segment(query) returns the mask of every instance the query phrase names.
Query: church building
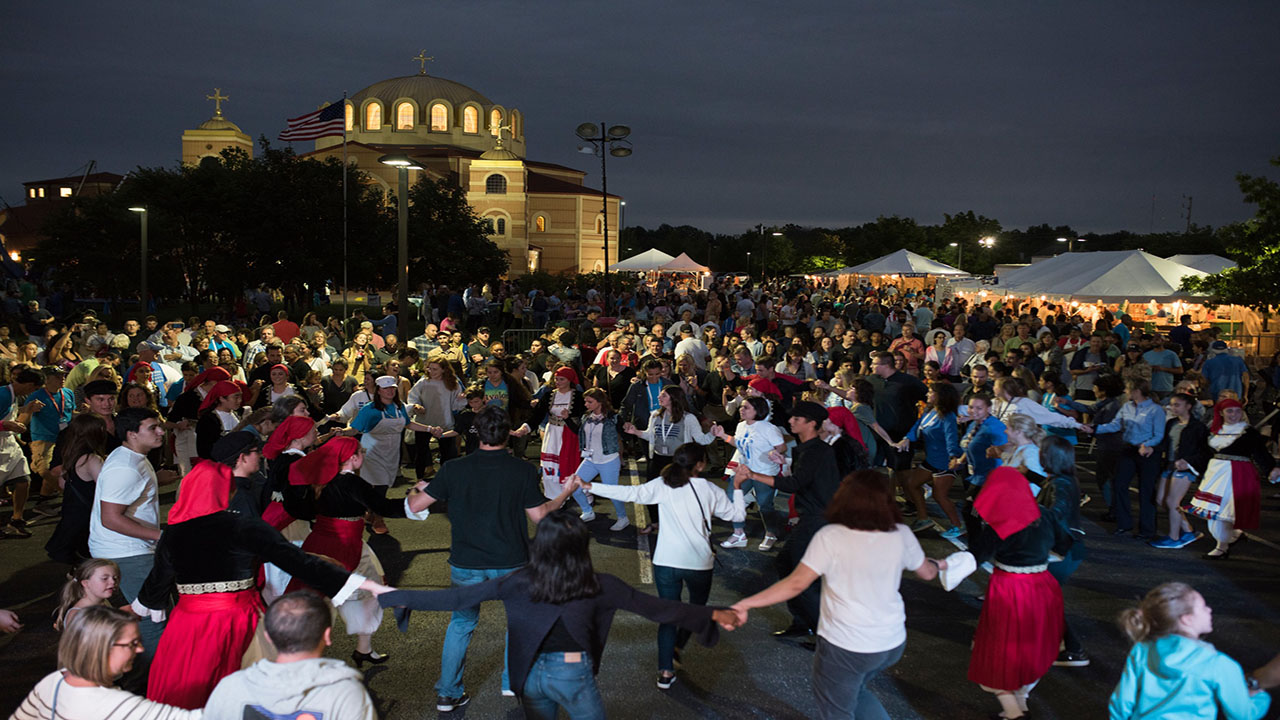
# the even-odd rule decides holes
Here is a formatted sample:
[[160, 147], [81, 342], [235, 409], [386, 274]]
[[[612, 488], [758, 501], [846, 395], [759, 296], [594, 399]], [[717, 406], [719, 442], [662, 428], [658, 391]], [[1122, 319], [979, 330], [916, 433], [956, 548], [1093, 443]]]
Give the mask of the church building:
[[[408, 171], [411, 186], [422, 174], [463, 187], [474, 212], [489, 225], [492, 239], [511, 257], [510, 275], [542, 270], [554, 273], [599, 271], [605, 267], [604, 240], [605, 220], [601, 191], [583, 185], [585, 171], [526, 158], [525, 116], [516, 108], [493, 101], [472, 88], [425, 72], [426, 57], [420, 55], [421, 68], [417, 74], [384, 80], [363, 89], [346, 99], [347, 160], [389, 193], [396, 189], [398, 169], [378, 162], [387, 154], [406, 155], [422, 169]], [[340, 136], [317, 139], [308, 157], [342, 159], [343, 149]], [[619, 196], [609, 195], [607, 203], [610, 257], [616, 263]], [[566, 142], [573, 142], [572, 128], [565, 128]]]

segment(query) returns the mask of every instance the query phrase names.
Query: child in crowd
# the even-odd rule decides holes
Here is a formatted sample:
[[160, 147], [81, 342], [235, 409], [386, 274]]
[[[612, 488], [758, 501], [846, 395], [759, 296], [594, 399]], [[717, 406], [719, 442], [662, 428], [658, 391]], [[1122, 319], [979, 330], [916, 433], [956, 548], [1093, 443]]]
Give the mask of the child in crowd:
[[55, 612], [54, 629], [62, 631], [76, 612], [85, 608], [100, 605], [106, 606], [119, 584], [120, 570], [114, 561], [106, 559], [90, 559], [81, 563], [69, 574], [60, 594], [60, 604]]

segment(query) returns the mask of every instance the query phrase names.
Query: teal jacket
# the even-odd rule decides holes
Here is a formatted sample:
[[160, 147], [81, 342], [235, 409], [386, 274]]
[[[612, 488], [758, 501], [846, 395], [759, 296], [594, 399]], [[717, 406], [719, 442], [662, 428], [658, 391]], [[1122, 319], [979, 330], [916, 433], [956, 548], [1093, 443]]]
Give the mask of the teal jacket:
[[1246, 688], [1243, 670], [1239, 664], [1206, 642], [1175, 634], [1135, 644], [1128, 656], [1123, 674], [1109, 702], [1109, 718], [1115, 720], [1215, 720], [1220, 710], [1228, 720], [1258, 720], [1269, 710], [1270, 696], [1264, 692], [1251, 696]]

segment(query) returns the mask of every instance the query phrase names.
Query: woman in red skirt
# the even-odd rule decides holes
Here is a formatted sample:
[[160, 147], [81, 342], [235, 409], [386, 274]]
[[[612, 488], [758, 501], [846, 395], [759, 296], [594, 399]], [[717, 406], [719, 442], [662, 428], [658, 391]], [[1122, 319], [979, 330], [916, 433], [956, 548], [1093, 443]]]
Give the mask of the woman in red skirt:
[[1210, 532], [1216, 541], [1215, 548], [1203, 556], [1210, 560], [1223, 560], [1229, 556], [1231, 546], [1241, 538], [1244, 530], [1258, 528], [1260, 520], [1261, 496], [1261, 477], [1265, 475], [1271, 482], [1275, 482], [1280, 473], [1263, 437], [1257, 429], [1251, 426], [1240, 402], [1230, 398], [1219, 401], [1215, 406], [1208, 444], [1214, 453], [1208, 463], [1199, 487], [1190, 504], [1190, 513], [1208, 520]]
[[1064, 555], [1073, 541], [1068, 531], [1037, 504], [1027, 478], [1012, 468], [998, 468], [989, 475], [973, 506], [984, 523], [970, 550], [979, 564], [990, 561], [994, 566], [974, 641], [967, 679], [996, 694], [1003, 708], [994, 718], [1019, 718], [1027, 713], [1027, 695], [1057, 658], [1063, 633], [1063, 601], [1060, 586], [1047, 570], [1050, 551]]
[[[303, 458], [293, 463], [289, 470], [289, 482], [295, 486], [309, 485], [315, 488], [315, 524], [302, 546], [303, 551], [333, 558], [345, 568], [360, 575], [381, 578], [382, 571], [374, 554], [363, 541], [364, 515], [368, 510], [387, 518], [406, 517], [417, 520], [425, 520], [430, 511], [415, 513], [410, 510], [407, 496], [402, 500], [388, 499], [356, 474], [362, 466], [364, 454], [359, 442], [353, 437], [340, 437], [331, 440]], [[366, 662], [380, 664], [390, 657], [372, 650], [371, 637], [381, 623], [383, 612], [373, 594], [360, 592], [341, 603], [335, 601], [350, 634], [356, 635], [356, 647], [352, 657], [359, 667]], [[303, 588], [310, 582], [304, 577], [296, 577], [290, 582], [287, 592]], [[420, 482], [416, 490], [425, 489], [425, 482]]]
[[156, 548], [155, 564], [132, 607], [137, 614], [154, 614], [166, 606], [174, 587], [180, 596], [160, 639], [149, 677], [147, 698], [191, 710], [202, 707], [219, 680], [241, 668], [242, 659], [251, 644], [264, 606], [255, 582], [260, 565], [267, 560], [302, 578], [339, 604], [359, 588], [377, 594], [389, 589], [303, 552], [259, 519], [226, 510], [234, 487], [231, 467], [210, 460], [199, 464], [184, 478], [181, 496], [168, 514], [168, 524]]

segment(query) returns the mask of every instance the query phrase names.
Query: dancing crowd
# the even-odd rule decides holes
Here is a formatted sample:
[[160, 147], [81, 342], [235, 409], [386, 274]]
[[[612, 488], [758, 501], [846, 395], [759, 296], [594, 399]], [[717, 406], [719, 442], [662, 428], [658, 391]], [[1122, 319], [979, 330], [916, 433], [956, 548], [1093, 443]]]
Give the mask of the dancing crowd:
[[[1211, 328], [1182, 317], [1164, 333], [1114, 307], [935, 296], [930, 287], [791, 281], [758, 286], [725, 280], [702, 289], [664, 279], [630, 285], [608, 299], [600, 291], [522, 292], [514, 285], [424, 288], [417, 336], [404, 340], [393, 305], [377, 319], [280, 312], [249, 325], [248, 307], [269, 297], [263, 290], [215, 317], [128, 319], [119, 330], [59, 295], [52, 312], [33, 297], [0, 326], [0, 476], [8, 507], [4, 538], [23, 542], [36, 518], [57, 520], [46, 553], [70, 568], [53, 624], [61, 636], [56, 667], [27, 695], [14, 718], [377, 717], [358, 670], [390, 659], [372, 646], [388, 607], [406, 632], [412, 611], [452, 612], [441, 646], [436, 708], [447, 712], [466, 705], [465, 660], [482, 602], [502, 601], [509, 619], [501, 687], [532, 718], [605, 717], [596, 677], [615, 611], [626, 610], [657, 623], [656, 687], [671, 689], [690, 638], [710, 647], [757, 609], [785, 603], [792, 621], [774, 635], [814, 651], [812, 713], [821, 718], [888, 718], [868, 682], [900, 661], [909, 635], [901, 587], [904, 572], [951, 590], [980, 566], [988, 577], [966, 677], [997, 700], [996, 718], [1027, 717], [1031, 691], [1050, 669], [1091, 663], [1061, 589], [1087, 558], [1081, 506], [1096, 501], [1112, 531], [1172, 552], [1211, 537], [1204, 561], [1221, 563], [1261, 520], [1263, 485], [1280, 479], [1271, 433], [1259, 430], [1261, 398], [1280, 384], [1276, 358], [1258, 377]], [[1109, 705], [1112, 718], [1262, 718], [1280, 674], [1279, 661], [1250, 672], [1200, 638], [1213, 628], [1206, 598], [1186, 584], [1166, 582], [1118, 618], [1134, 645]], [[391, 588], [367, 536], [391, 534], [402, 521], [437, 522], [449, 517], [449, 590], [420, 591]], [[592, 567], [592, 534], [649, 535], [656, 597]], [[728, 607], [708, 607], [719, 551], [772, 554], [778, 581]], [[356, 642], [351, 664], [326, 656], [336, 616]], [[946, 558], [927, 558], [917, 536], [935, 533], [958, 550]], [[1096, 463], [1086, 488], [1076, 458]], [[733, 530], [713, 540], [717, 519]], [[5, 610], [5, 630], [21, 627]], [[162, 514], [161, 495], [177, 497]]]

